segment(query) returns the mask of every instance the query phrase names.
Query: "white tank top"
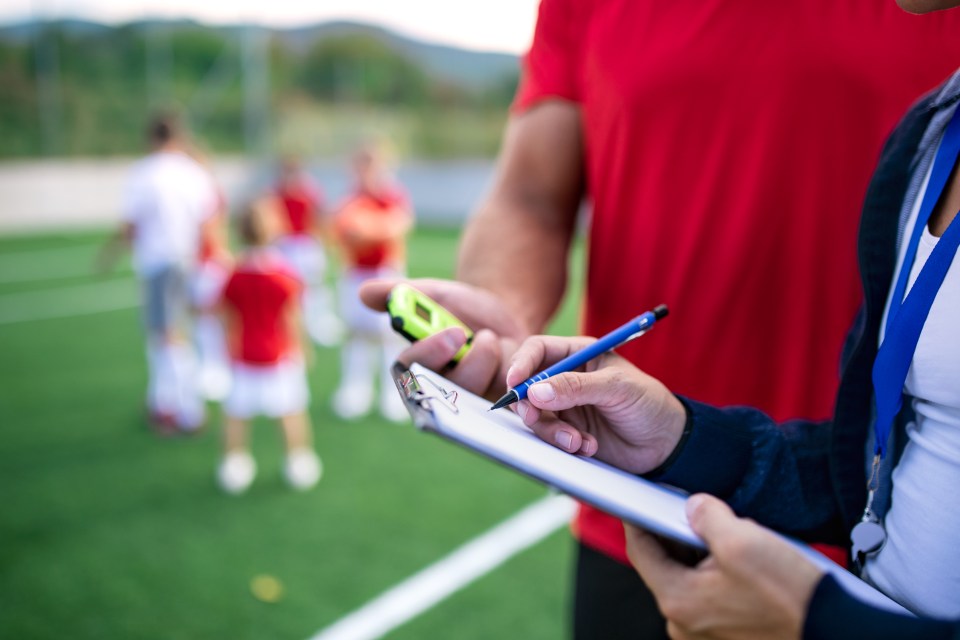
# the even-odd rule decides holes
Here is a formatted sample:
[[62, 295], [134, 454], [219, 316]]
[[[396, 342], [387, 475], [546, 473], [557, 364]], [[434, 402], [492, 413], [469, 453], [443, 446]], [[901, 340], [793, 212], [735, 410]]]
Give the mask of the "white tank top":
[[[915, 355], [905, 383], [905, 392], [914, 398], [916, 421], [907, 426], [908, 442], [893, 475], [892, 503], [884, 521], [888, 537], [884, 546], [876, 556], [868, 560], [864, 577], [875, 586], [914, 612], [930, 617], [960, 619], [960, 261], [959, 257], [954, 260], [934, 301], [921, 333]], [[939, 239], [924, 228], [908, 283], [908, 293]], [[908, 238], [915, 225], [920, 196], [903, 235]], [[902, 268], [903, 252], [898, 260]]]

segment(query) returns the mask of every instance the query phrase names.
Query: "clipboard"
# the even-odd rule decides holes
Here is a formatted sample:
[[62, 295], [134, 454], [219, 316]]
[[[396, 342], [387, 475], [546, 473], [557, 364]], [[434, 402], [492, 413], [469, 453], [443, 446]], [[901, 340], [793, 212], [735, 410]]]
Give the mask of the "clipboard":
[[697, 550], [705, 551], [706, 547], [687, 524], [684, 507], [684, 493], [645, 480], [594, 459], [569, 454], [540, 440], [513, 411], [487, 412], [490, 402], [466, 391], [433, 372], [414, 364], [409, 371], [395, 365], [395, 381], [416, 426], [474, 451], [568, 495], [651, 532]]
[[[396, 362], [392, 369], [394, 382], [418, 430], [432, 433], [625, 521], [702, 555], [707, 552], [706, 546], [690, 527], [685, 514], [686, 492], [649, 481], [592, 458], [569, 454], [541, 440], [511, 411], [488, 412], [490, 402], [467, 391], [438, 374], [415, 363], [409, 369]], [[863, 602], [892, 612], [909, 615], [913, 614], [854, 575], [804, 544], [784, 537], [819, 568], [833, 575], [844, 589]]]

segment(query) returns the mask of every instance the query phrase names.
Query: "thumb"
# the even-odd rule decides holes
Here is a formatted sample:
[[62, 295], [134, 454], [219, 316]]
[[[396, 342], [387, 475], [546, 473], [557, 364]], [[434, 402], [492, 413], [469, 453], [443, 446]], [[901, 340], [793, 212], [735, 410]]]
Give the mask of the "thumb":
[[386, 301], [389, 294], [393, 287], [401, 281], [397, 279], [375, 279], [363, 283], [359, 291], [359, 296], [364, 305], [375, 311], [381, 312], [386, 311]]
[[691, 527], [706, 543], [711, 552], [715, 553], [717, 544], [723, 540], [729, 540], [731, 535], [738, 535], [738, 530], [742, 522], [725, 502], [707, 494], [695, 494], [686, 501], [686, 515]]

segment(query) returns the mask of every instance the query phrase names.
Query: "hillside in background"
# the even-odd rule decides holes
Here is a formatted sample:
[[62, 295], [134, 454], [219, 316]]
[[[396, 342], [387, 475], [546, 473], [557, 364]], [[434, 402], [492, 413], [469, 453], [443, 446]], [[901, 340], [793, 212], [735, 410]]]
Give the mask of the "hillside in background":
[[474, 51], [443, 45], [434, 44], [400, 35], [387, 29], [366, 24], [340, 21], [275, 31], [276, 35], [292, 47], [305, 50], [322, 39], [349, 36], [372, 37], [385, 43], [393, 49], [415, 61], [425, 71], [437, 80], [476, 89], [494, 87], [506, 79], [513, 78], [516, 74], [518, 62], [517, 57], [512, 54]]
[[49, 23], [23, 23], [0, 27], [0, 157], [26, 157], [40, 155], [110, 155], [135, 153], [141, 149], [142, 122], [153, 108], [175, 106], [185, 113], [203, 142], [214, 152], [259, 151], [340, 154], [364, 136], [389, 136], [403, 152], [421, 156], [483, 156], [493, 154], [518, 75], [518, 58], [508, 54], [471, 51], [415, 40], [369, 24], [335, 22], [284, 29], [237, 26], [209, 26], [187, 21], [147, 21], [113, 26], [75, 19]]

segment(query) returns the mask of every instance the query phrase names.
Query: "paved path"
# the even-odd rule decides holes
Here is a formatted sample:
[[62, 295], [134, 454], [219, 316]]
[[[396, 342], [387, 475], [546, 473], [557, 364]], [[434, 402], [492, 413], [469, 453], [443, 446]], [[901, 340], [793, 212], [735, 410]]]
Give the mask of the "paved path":
[[[76, 228], [112, 226], [118, 220], [124, 181], [133, 158], [82, 159], [0, 162], [0, 234], [18, 233]], [[459, 226], [486, 189], [493, 171], [493, 162], [489, 160], [455, 160], [440, 162], [407, 162], [398, 169], [398, 176], [409, 192], [420, 221]], [[270, 168], [246, 158], [217, 158], [212, 167], [230, 202], [235, 203], [267, 187], [270, 179]], [[343, 163], [330, 161], [310, 167], [311, 171], [323, 188], [331, 206], [344, 196], [350, 187], [351, 181]]]

